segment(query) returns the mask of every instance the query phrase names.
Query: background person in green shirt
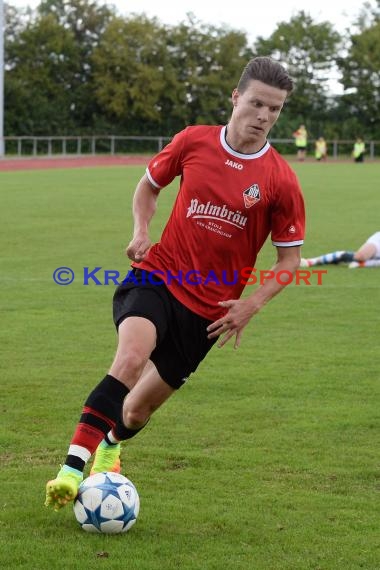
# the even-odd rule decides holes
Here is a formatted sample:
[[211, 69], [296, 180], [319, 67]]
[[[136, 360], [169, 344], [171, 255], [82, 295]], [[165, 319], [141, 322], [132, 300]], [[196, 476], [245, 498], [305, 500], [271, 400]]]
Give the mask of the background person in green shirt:
[[364, 160], [365, 148], [365, 144], [362, 138], [361, 137], [357, 137], [353, 148], [352, 155], [354, 159], [355, 162], [363, 162]]
[[324, 138], [323, 137], [319, 137], [315, 142], [315, 157], [317, 161], [323, 161], [327, 159], [327, 144]]
[[295, 144], [297, 149], [297, 157], [299, 161], [304, 161], [306, 155], [307, 145], [307, 131], [305, 125], [301, 124], [297, 130], [293, 132], [293, 136], [295, 140]]

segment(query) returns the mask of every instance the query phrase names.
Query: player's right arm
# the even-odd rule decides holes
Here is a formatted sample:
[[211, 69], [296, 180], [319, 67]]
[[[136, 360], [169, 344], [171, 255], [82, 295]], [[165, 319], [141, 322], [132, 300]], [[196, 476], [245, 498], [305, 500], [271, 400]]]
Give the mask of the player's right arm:
[[126, 250], [128, 257], [134, 261], [138, 262], [142, 261], [151, 245], [148, 233], [149, 224], [156, 210], [157, 204], [157, 198], [161, 189], [169, 185], [175, 177], [182, 174], [182, 167], [181, 158], [184, 141], [188, 128], [176, 135], [170, 143], [161, 151], [150, 160], [145, 174], [141, 179], [137, 186], [134, 196], [133, 203], [134, 233], [131, 241]]
[[133, 237], [126, 249], [127, 256], [132, 260], [138, 262], [144, 258], [151, 245], [149, 234], [149, 224], [157, 208], [157, 198], [160, 190], [154, 187], [149, 180], [146, 174], [143, 175], [136, 188], [133, 200], [133, 208], [134, 228]]

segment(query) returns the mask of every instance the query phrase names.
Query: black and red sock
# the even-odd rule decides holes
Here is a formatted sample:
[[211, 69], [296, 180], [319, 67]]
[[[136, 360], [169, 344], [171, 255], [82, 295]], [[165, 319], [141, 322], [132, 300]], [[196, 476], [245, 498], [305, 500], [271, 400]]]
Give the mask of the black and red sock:
[[121, 417], [123, 402], [129, 391], [126, 386], [108, 373], [103, 380], [99, 383], [86, 400], [79, 422], [72, 438], [65, 464], [70, 467], [78, 470], [83, 471], [85, 465], [88, 460], [95, 451], [99, 444], [109, 431], [114, 427]]

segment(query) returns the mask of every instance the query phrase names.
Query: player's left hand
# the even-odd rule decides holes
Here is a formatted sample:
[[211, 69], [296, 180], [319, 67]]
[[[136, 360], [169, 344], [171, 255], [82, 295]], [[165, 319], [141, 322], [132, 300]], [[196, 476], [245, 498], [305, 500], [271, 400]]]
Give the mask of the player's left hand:
[[236, 336], [234, 346], [235, 350], [240, 344], [243, 330], [251, 318], [258, 310], [253, 307], [251, 302], [246, 299], [238, 299], [219, 302], [219, 306], [226, 308], [227, 312], [223, 317], [217, 320], [207, 327], [208, 339], [211, 339], [219, 336], [224, 335], [222, 339], [218, 343], [218, 347], [220, 348], [226, 344], [234, 335]]

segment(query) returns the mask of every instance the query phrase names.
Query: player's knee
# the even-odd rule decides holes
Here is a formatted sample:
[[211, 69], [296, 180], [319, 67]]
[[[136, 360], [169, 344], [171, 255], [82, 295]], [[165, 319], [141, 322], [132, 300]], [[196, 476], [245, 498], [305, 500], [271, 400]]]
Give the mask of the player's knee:
[[148, 420], [150, 416], [150, 414], [146, 409], [131, 407], [123, 410], [123, 423], [128, 427], [132, 429], [137, 429], [145, 425]]
[[117, 368], [122, 377], [126, 376], [131, 377], [139, 377], [147, 361], [147, 357], [140, 352], [136, 350], [129, 350], [128, 352], [124, 352], [118, 351], [113, 364], [113, 367]]

